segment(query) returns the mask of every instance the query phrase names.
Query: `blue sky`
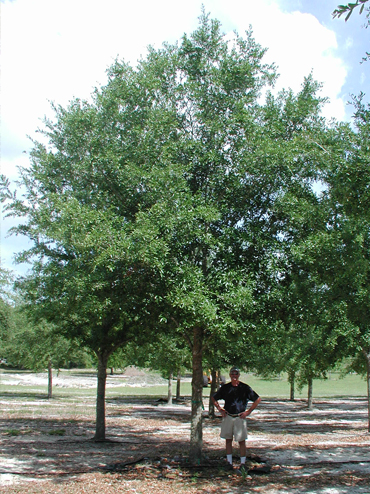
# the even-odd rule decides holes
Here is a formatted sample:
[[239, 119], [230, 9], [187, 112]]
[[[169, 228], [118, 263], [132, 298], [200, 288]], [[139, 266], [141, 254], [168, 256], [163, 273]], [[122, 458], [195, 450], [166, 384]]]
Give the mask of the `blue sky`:
[[[370, 51], [370, 29], [364, 29], [365, 17], [355, 12], [347, 23], [342, 19], [333, 19], [331, 13], [341, 1], [333, 0], [190, 0], [183, 2], [172, 0], [107, 0], [103, 2], [96, 0], [1, 0], [1, 172], [14, 182], [17, 177], [17, 166], [27, 166], [31, 143], [27, 136], [36, 137], [35, 132], [45, 115], [51, 116], [50, 101], [64, 105], [74, 97], [88, 98], [94, 87], [106, 83], [105, 71], [116, 57], [134, 63], [141, 55], [145, 56], [147, 46], [151, 44], [159, 48], [163, 41], [173, 42], [196, 28], [203, 3], [210, 16], [220, 20], [225, 33], [235, 30], [242, 34], [252, 25], [255, 39], [268, 50], [265, 61], [277, 63], [280, 75], [277, 89], [290, 87], [297, 92], [304, 78], [312, 71], [315, 78], [323, 83], [322, 95], [331, 98], [325, 109], [325, 116], [343, 120], [351, 120], [351, 107], [346, 104], [351, 94], [370, 93], [370, 62], [360, 63], [366, 51]], [[7, 236], [7, 231], [16, 221], [4, 218], [1, 213], [1, 266], [23, 274], [27, 267], [12, 264], [13, 254], [27, 246], [25, 239]]]
[[[346, 23], [343, 16], [339, 19], [333, 19], [331, 14], [336, 7], [340, 4], [345, 4], [349, 3], [345, 1], [329, 0], [303, 0], [299, 2], [292, 0], [285, 0], [280, 3], [287, 9], [293, 9], [297, 8], [301, 12], [306, 12], [315, 16], [321, 24], [331, 30], [335, 33], [338, 45], [336, 52], [340, 57], [348, 70], [348, 74], [342, 88], [342, 93], [343, 97], [347, 102], [349, 94], [358, 94], [360, 90], [366, 92], [366, 88], [370, 89], [370, 63], [360, 63], [366, 52], [370, 52], [370, 29], [365, 29], [366, 20], [365, 15], [359, 15], [359, 8], [357, 8]], [[346, 112], [346, 117], [350, 118], [352, 108], [348, 108]]]

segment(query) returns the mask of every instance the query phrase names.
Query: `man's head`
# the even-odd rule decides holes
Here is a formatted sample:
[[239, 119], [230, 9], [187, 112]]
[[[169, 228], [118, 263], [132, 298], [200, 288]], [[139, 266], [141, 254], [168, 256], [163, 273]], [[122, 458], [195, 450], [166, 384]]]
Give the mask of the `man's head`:
[[240, 374], [240, 372], [238, 368], [236, 367], [232, 367], [230, 370], [230, 377], [234, 377], [238, 378]]

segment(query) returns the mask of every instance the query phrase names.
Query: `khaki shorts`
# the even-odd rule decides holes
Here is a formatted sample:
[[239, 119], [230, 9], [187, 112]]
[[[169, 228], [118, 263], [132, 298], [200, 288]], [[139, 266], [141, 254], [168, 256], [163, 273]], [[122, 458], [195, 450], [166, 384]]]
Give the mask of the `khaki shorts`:
[[220, 438], [224, 439], [233, 439], [234, 436], [235, 441], [239, 442], [244, 441], [247, 437], [247, 420], [239, 417], [232, 417], [228, 415], [222, 419]]

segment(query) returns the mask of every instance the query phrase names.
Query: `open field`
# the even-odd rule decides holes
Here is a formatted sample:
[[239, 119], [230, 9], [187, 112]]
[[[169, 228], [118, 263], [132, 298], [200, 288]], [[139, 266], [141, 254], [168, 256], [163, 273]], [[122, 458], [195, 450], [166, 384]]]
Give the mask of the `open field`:
[[[249, 421], [248, 460], [249, 475], [226, 472], [221, 467], [224, 456], [224, 443], [219, 437], [220, 417], [212, 420], [207, 417], [209, 388], [204, 390], [204, 451], [206, 458], [202, 465], [193, 468], [187, 461], [190, 425], [190, 379], [182, 383], [181, 390], [184, 400], [170, 407], [157, 399], [166, 395], [166, 382], [157, 375], [128, 369], [127, 373], [108, 377], [107, 396], [107, 436], [110, 442], [98, 443], [91, 441], [95, 428], [95, 397], [96, 375], [87, 371], [62, 371], [54, 380], [54, 399], [46, 400], [46, 374], [0, 370], [1, 399], [0, 424], [0, 492], [40, 494], [49, 493], [105, 493], [170, 493], [174, 492], [201, 493], [294, 493], [351, 494], [370, 493], [370, 435], [367, 431], [366, 384], [355, 375], [340, 381], [335, 375], [328, 381], [314, 384], [314, 409], [306, 410], [305, 389], [294, 403], [288, 402], [289, 388], [284, 380], [264, 381], [251, 376], [242, 376], [262, 396], [263, 401]], [[237, 465], [239, 457], [235, 448], [234, 460]]]
[[[107, 375], [107, 397], [123, 396], [167, 396], [167, 381], [154, 372], [147, 372], [138, 369], [128, 368], [124, 372], [118, 371], [113, 376]], [[53, 384], [53, 392], [56, 397], [69, 397], [74, 395], [95, 396], [96, 390], [96, 371], [83, 369], [75, 370], [63, 370], [57, 375], [54, 371]], [[314, 398], [365, 397], [367, 392], [365, 380], [355, 374], [348, 375], [341, 379], [339, 373], [330, 373], [327, 380], [314, 380]], [[0, 370], [0, 386], [3, 391], [19, 394], [25, 391], [42, 395], [47, 393], [47, 373], [35, 373], [28, 371], [14, 371], [5, 368]], [[241, 380], [248, 383], [263, 397], [288, 399], [290, 391], [286, 376], [269, 380], [250, 374], [241, 373]], [[188, 376], [182, 379], [181, 388], [181, 395], [191, 396], [191, 380]], [[304, 399], [308, 396], [306, 386], [301, 390], [296, 389], [296, 399]], [[209, 394], [209, 388], [204, 388], [204, 397], [207, 398]], [[173, 391], [175, 394], [176, 380], [173, 380]]]

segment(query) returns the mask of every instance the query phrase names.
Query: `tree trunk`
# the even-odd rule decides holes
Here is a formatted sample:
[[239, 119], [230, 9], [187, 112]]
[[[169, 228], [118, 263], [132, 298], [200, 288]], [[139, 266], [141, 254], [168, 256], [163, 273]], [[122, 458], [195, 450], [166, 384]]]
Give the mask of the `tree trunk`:
[[105, 441], [105, 400], [106, 382], [107, 374], [106, 376], [107, 364], [108, 358], [103, 356], [99, 353], [98, 358], [97, 388], [96, 418], [96, 429], [94, 439], [96, 441]]
[[309, 377], [308, 380], [308, 409], [312, 409], [313, 405], [313, 381], [312, 377]]
[[49, 356], [48, 365], [48, 399], [51, 399], [52, 397], [52, 361], [50, 357]]
[[211, 374], [211, 379], [212, 377], [211, 384], [210, 394], [209, 405], [209, 417], [214, 418], [215, 416], [214, 406], [213, 402], [211, 398], [216, 392], [218, 388], [218, 374], [216, 370], [212, 369]]
[[181, 373], [179, 369], [177, 376], [176, 393], [176, 400], [180, 400], [180, 395], [181, 377]]
[[190, 445], [190, 451], [189, 455], [190, 461], [194, 464], [199, 464], [202, 459], [202, 417], [203, 403], [202, 399], [203, 395], [203, 381], [202, 358], [203, 336], [203, 330], [199, 327], [194, 327], [193, 332], [192, 361], [192, 397], [191, 420]]
[[366, 360], [367, 368], [367, 392], [368, 412], [368, 432], [370, 432], [370, 347], [368, 353], [364, 348], [363, 352], [365, 356]]
[[173, 374], [174, 373], [170, 372], [168, 380], [168, 398], [167, 403], [168, 405], [172, 405], [173, 403], [172, 388], [172, 384]]
[[290, 371], [288, 374], [288, 378], [290, 385], [290, 401], [294, 401], [295, 399], [295, 371]]

